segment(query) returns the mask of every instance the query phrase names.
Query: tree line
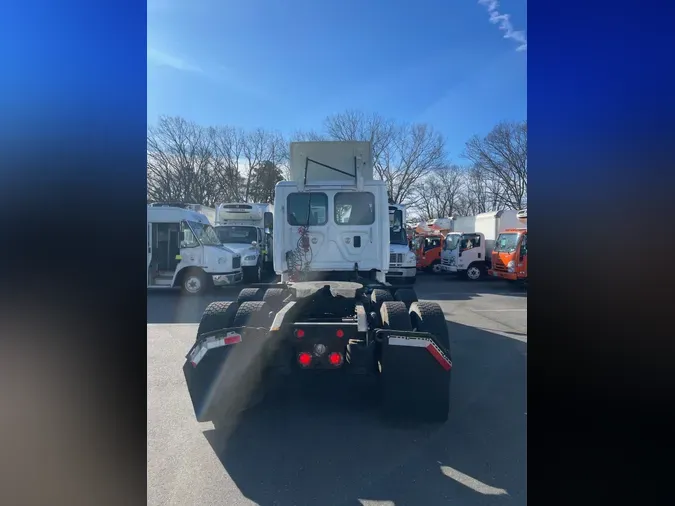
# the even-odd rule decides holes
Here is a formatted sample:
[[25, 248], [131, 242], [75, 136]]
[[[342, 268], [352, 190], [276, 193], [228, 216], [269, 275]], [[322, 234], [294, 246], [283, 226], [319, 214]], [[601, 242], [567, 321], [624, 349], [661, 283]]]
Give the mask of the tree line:
[[527, 206], [527, 122], [500, 122], [485, 136], [474, 136], [466, 142], [462, 157], [466, 163], [452, 163], [447, 155], [445, 137], [429, 125], [400, 123], [377, 114], [350, 110], [326, 117], [320, 129], [296, 132], [288, 139], [278, 132], [261, 128], [249, 131], [226, 126], [202, 126], [178, 117], [160, 117], [157, 124], [148, 128], [147, 149], [147, 186], [148, 201], [180, 201], [214, 206], [222, 202], [273, 202], [275, 184], [288, 176], [289, 141], [310, 140], [366, 140], [372, 143], [375, 176], [386, 182], [392, 201], [410, 206], [412, 215], [424, 220], [437, 217], [463, 216], [503, 209], [521, 209]]

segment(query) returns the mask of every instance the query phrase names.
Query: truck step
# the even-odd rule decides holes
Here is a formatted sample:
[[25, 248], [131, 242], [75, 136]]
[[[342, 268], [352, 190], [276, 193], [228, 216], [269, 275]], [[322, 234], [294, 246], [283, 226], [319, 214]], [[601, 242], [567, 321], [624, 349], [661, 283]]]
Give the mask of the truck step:
[[153, 280], [153, 284], [157, 286], [172, 286], [173, 276], [163, 275], [160, 276], [158, 276]]

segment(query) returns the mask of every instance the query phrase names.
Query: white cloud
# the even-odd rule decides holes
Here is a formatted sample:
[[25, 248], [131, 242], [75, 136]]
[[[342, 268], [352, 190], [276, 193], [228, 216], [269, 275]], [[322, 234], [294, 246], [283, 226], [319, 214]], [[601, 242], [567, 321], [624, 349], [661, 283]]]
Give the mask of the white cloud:
[[489, 19], [491, 23], [498, 25], [498, 28], [505, 33], [504, 38], [513, 40], [519, 43], [519, 45], [516, 49], [516, 51], [527, 51], [527, 41], [525, 33], [523, 31], [515, 30], [510, 20], [510, 14], [502, 14], [498, 11], [499, 5], [499, 0], [478, 0], [478, 3], [486, 7], [487, 10], [490, 15]]
[[180, 71], [198, 73], [202, 73], [204, 72], [202, 68], [196, 65], [192, 64], [181, 58], [162, 52], [148, 46], [147, 55], [148, 63], [157, 66], [161, 66], [170, 67]]

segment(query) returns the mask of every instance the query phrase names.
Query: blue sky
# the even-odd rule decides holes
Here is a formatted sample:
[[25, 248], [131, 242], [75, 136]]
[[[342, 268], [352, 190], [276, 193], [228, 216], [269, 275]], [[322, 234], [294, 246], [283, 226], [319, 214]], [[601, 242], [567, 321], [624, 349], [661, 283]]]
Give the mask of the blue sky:
[[321, 0], [246, 0], [148, 0], [148, 123], [154, 123], [160, 114], [178, 115], [205, 125], [231, 125], [246, 128], [262, 126], [289, 134], [298, 129], [320, 128], [323, 117], [350, 108], [372, 111], [406, 122], [427, 122], [446, 135], [450, 159], [462, 163], [460, 156], [465, 141], [474, 134], [485, 134], [500, 120], [526, 120], [526, 0]]

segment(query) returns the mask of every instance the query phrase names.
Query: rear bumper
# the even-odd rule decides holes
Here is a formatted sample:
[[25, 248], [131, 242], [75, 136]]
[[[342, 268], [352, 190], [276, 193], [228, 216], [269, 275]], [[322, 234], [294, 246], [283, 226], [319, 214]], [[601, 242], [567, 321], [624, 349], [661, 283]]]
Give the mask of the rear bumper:
[[233, 272], [227, 273], [214, 273], [210, 274], [212, 278], [214, 286], [226, 286], [235, 284], [241, 282], [243, 277], [243, 274], [241, 270]]

